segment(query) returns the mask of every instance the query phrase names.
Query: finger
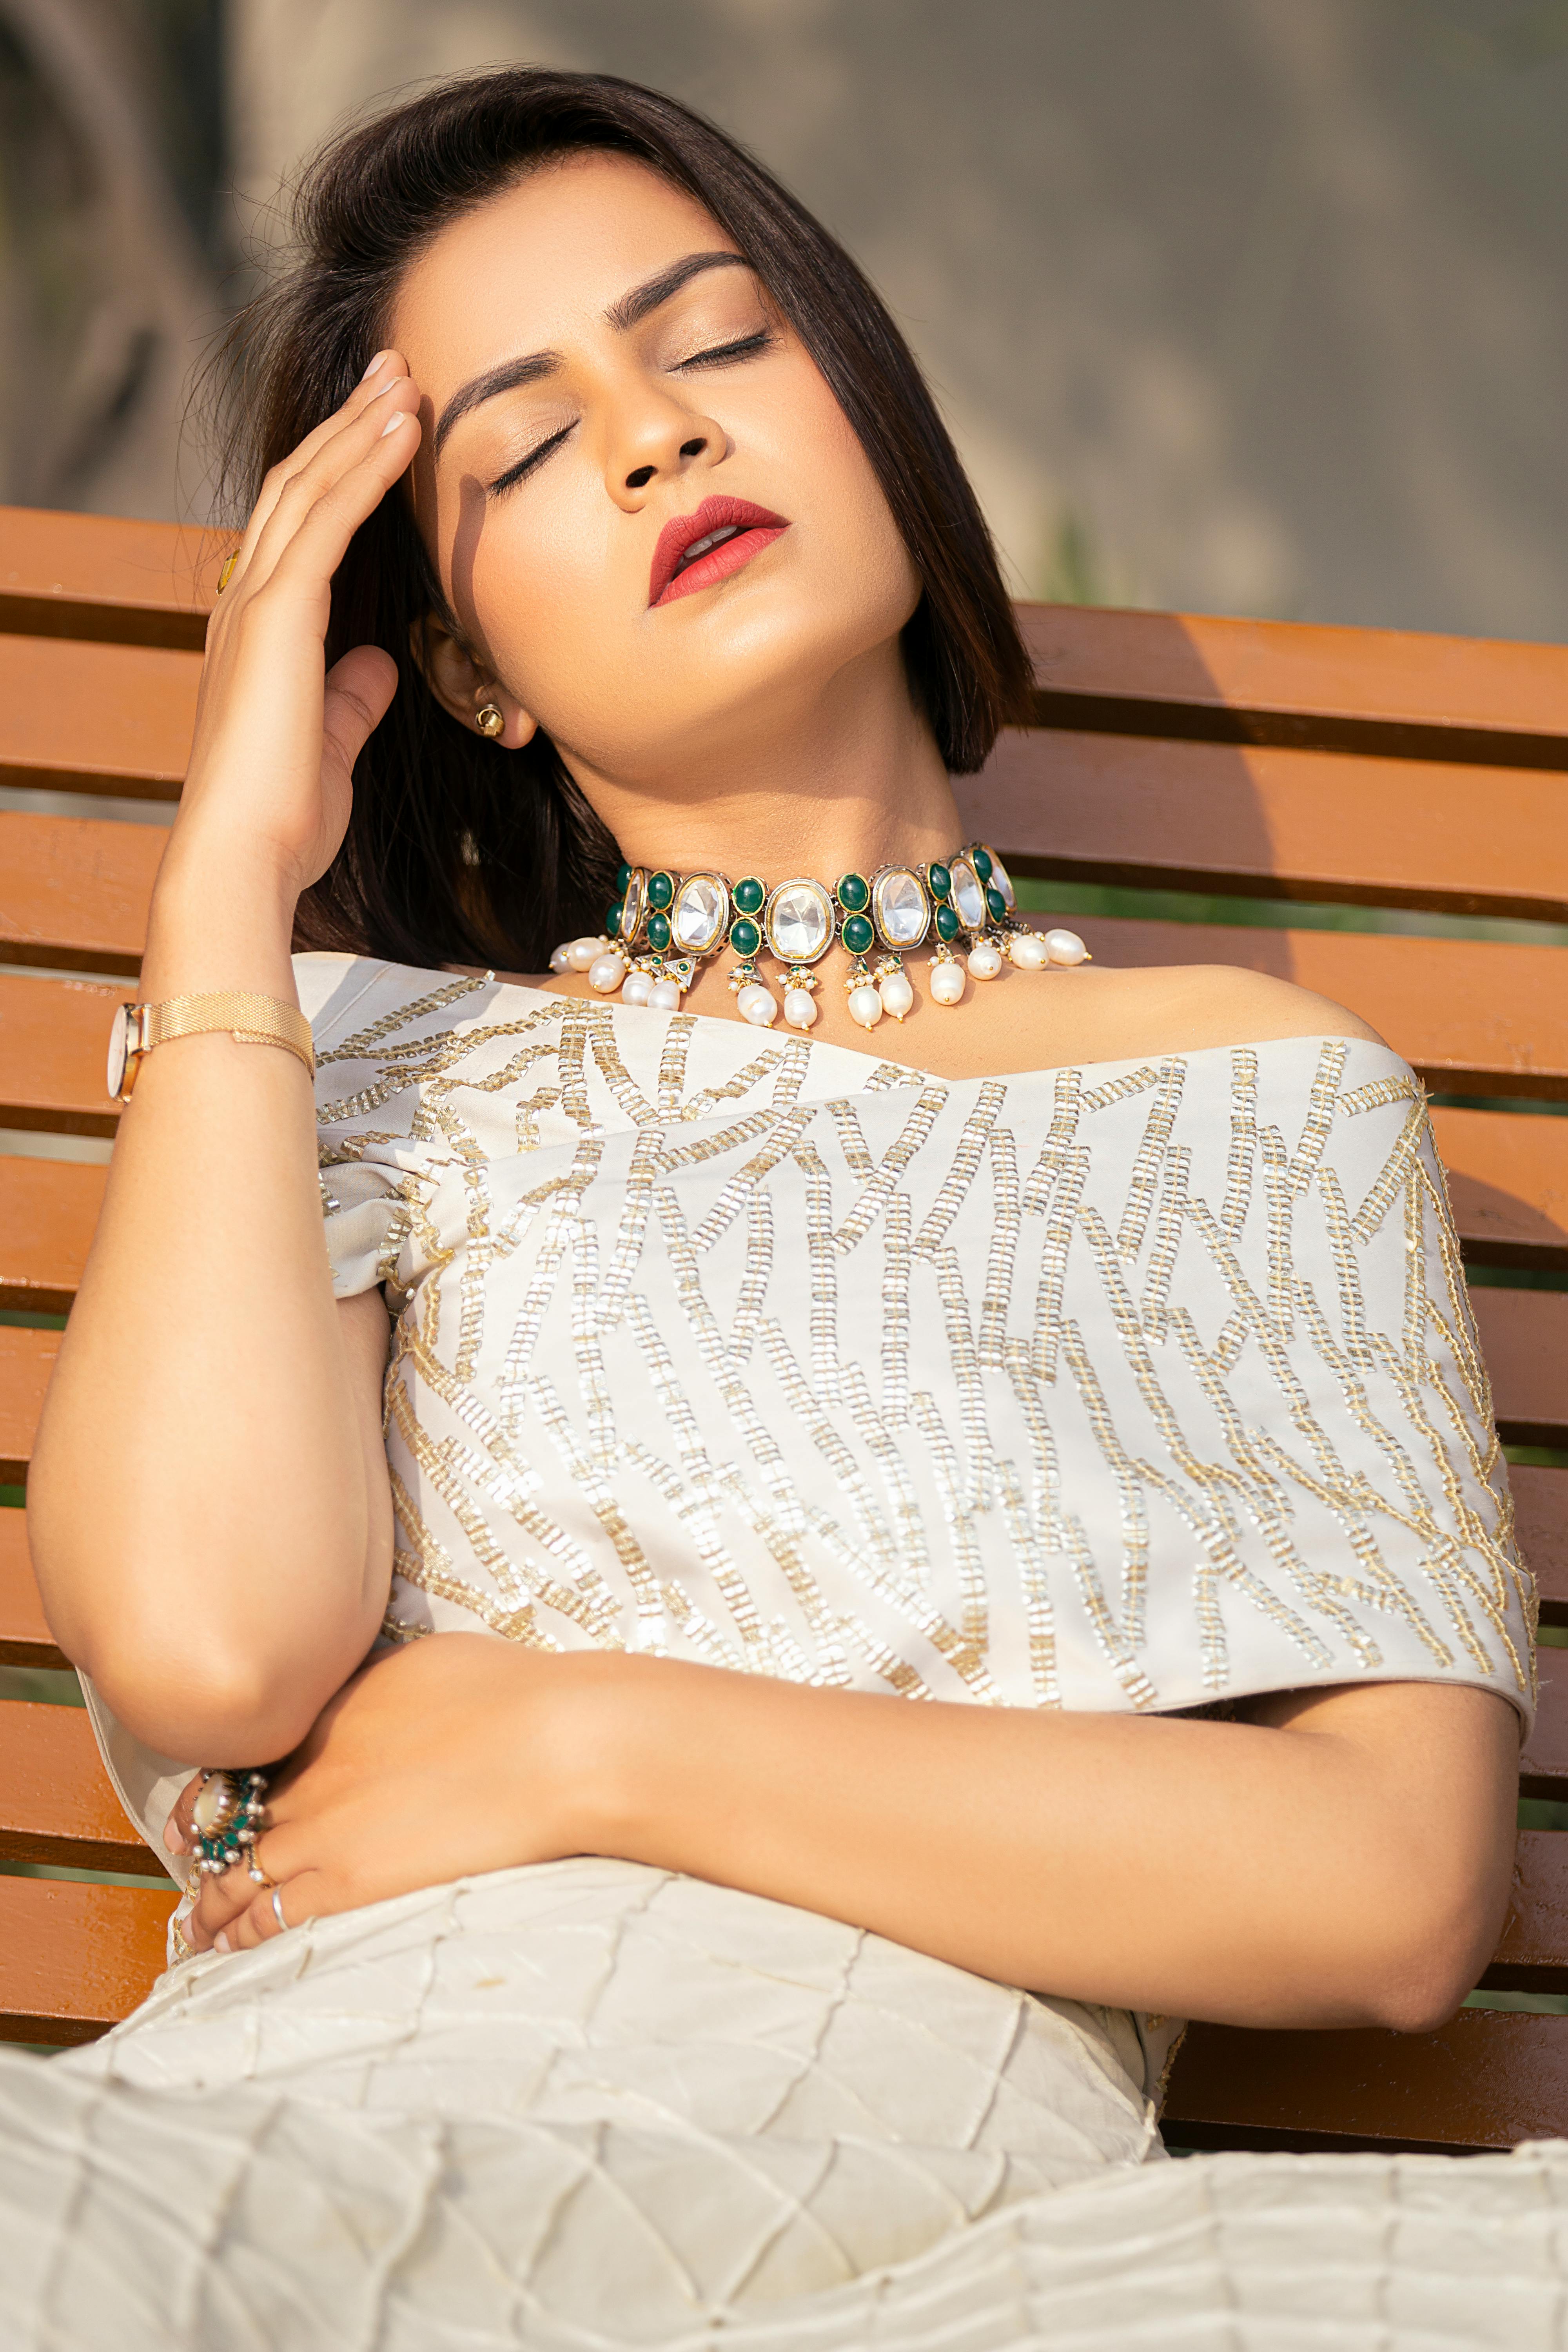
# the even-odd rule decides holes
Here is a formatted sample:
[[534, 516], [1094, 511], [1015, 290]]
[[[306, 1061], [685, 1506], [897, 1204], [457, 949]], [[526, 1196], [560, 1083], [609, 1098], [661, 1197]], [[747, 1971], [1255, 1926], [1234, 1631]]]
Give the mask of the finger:
[[323, 713], [323, 730], [326, 756], [340, 762], [344, 775], [350, 774], [361, 750], [389, 708], [398, 684], [397, 666], [390, 656], [378, 647], [367, 646], [353, 649], [337, 662], [327, 675]]
[[[187, 1928], [188, 1938], [199, 1949], [206, 1949], [232, 1927], [261, 1890], [245, 1864], [237, 1864], [222, 1874], [205, 1875]], [[268, 1883], [287, 1875], [291, 1865], [297, 1866], [300, 1858], [296, 1840], [279, 1837], [278, 1830], [266, 1831], [251, 1852]]]
[[341, 433], [284, 488], [257, 542], [243, 602], [252, 601], [275, 583], [314, 590], [335, 572], [353, 536], [409, 464], [422, 436], [415, 412], [419, 397], [416, 388], [405, 378], [392, 386], [384, 402]]
[[350, 397], [314, 428], [286, 457], [270, 468], [265, 478], [240, 542], [237, 558], [226, 589], [242, 584], [252, 565], [258, 543], [286, 487], [343, 430], [363, 415], [371, 404], [393, 384], [407, 377], [406, 364], [397, 352], [387, 350], [375, 354]]
[[186, 1782], [170, 1812], [163, 1832], [165, 1848], [173, 1854], [183, 1854], [191, 1852], [194, 1805], [201, 1785], [201, 1776], [198, 1771]]
[[310, 1872], [280, 1883], [278, 1888], [260, 1893], [227, 1934], [231, 1948], [248, 1949], [270, 1940], [333, 1907], [322, 1900], [321, 1874]]

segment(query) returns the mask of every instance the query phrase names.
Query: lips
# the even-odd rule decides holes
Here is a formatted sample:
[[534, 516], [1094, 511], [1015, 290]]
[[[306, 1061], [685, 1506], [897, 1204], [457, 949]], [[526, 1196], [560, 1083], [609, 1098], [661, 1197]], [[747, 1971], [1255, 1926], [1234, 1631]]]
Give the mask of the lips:
[[732, 496], [713, 496], [705, 500], [693, 513], [671, 519], [660, 534], [650, 568], [649, 606], [666, 604], [726, 579], [780, 537], [789, 526], [784, 517]]

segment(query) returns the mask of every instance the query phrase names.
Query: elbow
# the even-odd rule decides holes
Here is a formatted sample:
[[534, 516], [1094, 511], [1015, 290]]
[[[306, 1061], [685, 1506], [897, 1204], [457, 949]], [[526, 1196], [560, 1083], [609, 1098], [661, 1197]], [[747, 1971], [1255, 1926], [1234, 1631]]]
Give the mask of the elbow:
[[1426, 1901], [1380, 1944], [1364, 1978], [1365, 2023], [1403, 2033], [1431, 2033], [1450, 2021], [1476, 1986], [1494, 1953], [1501, 1927], [1503, 1906], [1489, 1884], [1455, 1888], [1446, 1901]]
[[359, 1662], [356, 1657], [340, 1672], [322, 1675], [322, 1658], [271, 1662], [258, 1648], [228, 1648], [217, 1641], [163, 1640], [144, 1633], [132, 1642], [120, 1638], [78, 1660], [107, 1707], [132, 1736], [160, 1755], [189, 1764], [233, 1766], [268, 1764], [290, 1753], [305, 1738], [321, 1709]]

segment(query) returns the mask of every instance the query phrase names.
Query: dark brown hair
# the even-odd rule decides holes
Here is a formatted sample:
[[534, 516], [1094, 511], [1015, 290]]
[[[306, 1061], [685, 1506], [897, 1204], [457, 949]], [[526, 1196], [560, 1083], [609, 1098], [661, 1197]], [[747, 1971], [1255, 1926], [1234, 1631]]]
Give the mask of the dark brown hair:
[[[866, 452], [924, 587], [903, 639], [908, 677], [952, 772], [970, 772], [983, 764], [1001, 725], [1027, 718], [1031, 677], [983, 516], [913, 357], [881, 301], [849, 256], [761, 165], [718, 129], [670, 99], [616, 78], [513, 67], [443, 84], [338, 137], [307, 167], [294, 197], [295, 264], [238, 319], [222, 356], [227, 424], [223, 478], [247, 509], [265, 473], [343, 402], [381, 344], [402, 275], [441, 230], [542, 162], [590, 149], [636, 157], [700, 203], [743, 255], [821, 371]], [[298, 944], [367, 952], [411, 964], [487, 963], [537, 972], [558, 940], [602, 926], [618, 854], [542, 731], [521, 752], [501, 751], [441, 709], [409, 656], [410, 629], [446, 603], [404, 499], [390, 495], [356, 534], [333, 583], [327, 658], [367, 641], [386, 648], [400, 667], [400, 689], [355, 766], [353, 813], [338, 858], [300, 905]]]

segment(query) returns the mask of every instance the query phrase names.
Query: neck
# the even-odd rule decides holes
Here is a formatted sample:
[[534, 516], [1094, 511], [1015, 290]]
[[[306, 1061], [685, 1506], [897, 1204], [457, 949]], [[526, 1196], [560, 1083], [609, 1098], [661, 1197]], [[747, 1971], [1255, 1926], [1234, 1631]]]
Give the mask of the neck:
[[735, 879], [754, 874], [769, 884], [803, 873], [831, 882], [847, 870], [869, 874], [884, 864], [919, 864], [950, 856], [962, 838], [952, 788], [930, 728], [911, 704], [897, 644], [877, 648], [820, 688], [768, 698], [765, 711], [750, 711], [719, 740], [682, 745], [656, 770], [630, 780], [597, 773], [576, 760], [569, 761], [581, 787], [630, 864], [686, 873], [711, 867]]

